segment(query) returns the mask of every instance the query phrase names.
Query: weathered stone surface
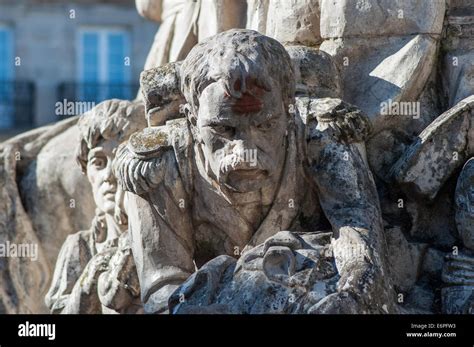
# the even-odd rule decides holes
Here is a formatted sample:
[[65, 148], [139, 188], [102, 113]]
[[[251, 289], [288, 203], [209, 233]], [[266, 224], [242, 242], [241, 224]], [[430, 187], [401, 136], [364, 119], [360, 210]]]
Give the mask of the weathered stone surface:
[[462, 252], [455, 248], [453, 252], [446, 257], [446, 262], [443, 269], [442, 276], [443, 280], [447, 286], [442, 290], [443, 306], [444, 313], [458, 313], [456, 314], [474, 313], [474, 222], [474, 160], [472, 157], [464, 166], [459, 176], [455, 192], [456, 216], [455, 216], [457, 228], [462, 244]]
[[269, 4], [266, 23], [266, 35], [276, 39], [284, 44], [290, 43], [293, 44], [301, 44], [307, 46], [318, 46], [322, 41], [320, 33], [320, 19], [319, 0], [271, 0]]
[[325, 52], [314, 48], [298, 45], [293, 45], [285, 47], [293, 63], [296, 83], [296, 97], [324, 98], [338, 98], [342, 97], [342, 88], [339, 69], [331, 56]]
[[[72, 120], [25, 134], [1, 146], [0, 185], [0, 240], [38, 243], [38, 262], [1, 258], [0, 312], [42, 312], [41, 300], [49, 283], [51, 263], [65, 237], [46, 304], [52, 311], [66, 313], [417, 313], [472, 313], [474, 281], [473, 224], [474, 89], [472, 67], [474, 7], [469, 0], [408, 0], [223, 0], [136, 0], [138, 13], [161, 24], [140, 82], [144, 102], [108, 101], [82, 117], [78, 128]], [[78, 159], [89, 182], [72, 170], [73, 135], [82, 134]], [[230, 29], [245, 26], [261, 32]], [[24, 155], [21, 161], [14, 160], [18, 149]], [[90, 226], [92, 210], [97, 207], [96, 215]]]
[[323, 38], [360, 37], [387, 36], [401, 36], [419, 34], [441, 34], [446, 5], [444, 0], [420, 0], [364, 0], [360, 1], [344, 0], [337, 1], [329, 0], [321, 0], [321, 34]]
[[429, 276], [434, 278], [439, 281], [441, 278], [442, 269], [444, 265], [444, 260], [446, 253], [436, 249], [432, 248], [428, 248], [424, 256], [422, 267], [422, 272]]
[[472, 299], [474, 292], [473, 286], [456, 286], [454, 287], [448, 287], [442, 289], [442, 301], [443, 309], [444, 313], [449, 314], [473, 314], [474, 310], [473, 303], [472, 305], [473, 299]]
[[281, 42], [286, 45], [302, 45], [310, 47], [317, 47], [322, 41], [320, 33], [320, 15], [319, 0], [247, 0], [247, 7], [246, 28], [258, 31]]
[[175, 62], [184, 59], [193, 46], [204, 39], [220, 32], [233, 28], [240, 28], [245, 26], [246, 0], [201, 0], [197, 1], [177, 0], [135, 0], [139, 14], [154, 21], [160, 22], [160, 27], [156, 35], [145, 65], [145, 69], [149, 69], [163, 65], [170, 62]]
[[386, 129], [401, 129], [404, 125], [420, 123], [415, 120], [418, 115], [413, 113], [383, 112], [384, 103], [413, 101], [419, 98], [434, 68], [438, 40], [429, 35], [399, 36], [384, 36], [368, 39], [361, 37], [352, 37], [337, 39], [325, 40], [320, 48], [334, 57], [341, 71], [344, 90], [344, 99], [362, 109], [371, 119], [377, 132]]
[[[37, 260], [33, 262], [29, 259], [1, 259], [5, 263], [3, 275], [6, 280], [1, 283], [3, 293], [0, 297], [0, 312], [9, 313], [31, 312], [46, 313], [46, 308], [42, 303], [49, 284], [52, 269], [59, 251], [60, 246], [72, 228], [85, 228], [93, 216], [93, 207], [90, 201], [92, 197], [89, 187], [83, 184], [85, 178], [80, 174], [80, 170], [70, 170], [74, 165], [75, 146], [71, 146], [70, 138], [78, 135], [75, 124], [78, 119], [73, 118], [20, 135], [0, 145], [1, 159], [0, 166], [4, 172], [0, 180], [3, 191], [3, 206], [0, 218], [0, 236], [4, 242], [37, 246]], [[80, 206], [81, 208], [71, 208], [71, 199], [74, 199], [73, 206]], [[37, 270], [27, 270], [32, 266]]]
[[[267, 260], [270, 271], [278, 271], [292, 251], [278, 245], [296, 247], [290, 233], [283, 237], [277, 231], [313, 232], [329, 226], [333, 232], [331, 242], [338, 276], [337, 293], [325, 292], [325, 299], [310, 311], [315, 313], [396, 312], [388, 271], [385, 246], [377, 195], [373, 179], [359, 147], [371, 129], [368, 120], [355, 108], [335, 99], [314, 99], [314, 111], [304, 121], [294, 109], [295, 79], [290, 58], [281, 43], [249, 30], [231, 30], [218, 35], [196, 46], [182, 64], [180, 72], [181, 89], [186, 100], [186, 118], [168, 122], [164, 125], [143, 131], [118, 150], [115, 172], [127, 194], [133, 248], [146, 312], [160, 312], [166, 310], [169, 295], [193, 273], [196, 265], [200, 267], [211, 260], [205, 271], [218, 276], [232, 263], [228, 257], [212, 259], [221, 254], [233, 255], [248, 252], [261, 243], [268, 245], [276, 240], [274, 252]], [[153, 137], [166, 139], [163, 144], [152, 141]], [[223, 307], [218, 305], [214, 312], [222, 312]], [[215, 309], [209, 304], [204, 313]], [[255, 162], [247, 153], [255, 153]]]
[[117, 145], [128, 139], [131, 134], [145, 127], [144, 107], [142, 103], [117, 100], [108, 100], [98, 105], [78, 119], [79, 139], [77, 143], [77, 160], [91, 185], [96, 209], [96, 216], [89, 230], [79, 231], [69, 236], [64, 243], [58, 257], [50, 289], [47, 294], [45, 301], [52, 313], [138, 313], [142, 308], [139, 299], [139, 288], [135, 265], [132, 258], [127, 227], [127, 214], [123, 199], [123, 195], [112, 172], [113, 163]]
[[159, 22], [162, 20], [161, 16], [162, 12], [163, 0], [135, 0], [137, 11], [141, 16], [153, 21]]
[[470, 250], [474, 250], [474, 229], [473, 231], [474, 222], [474, 158], [470, 158], [465, 164], [458, 179], [455, 195], [456, 213], [455, 217], [457, 229], [461, 240], [465, 247]]
[[433, 291], [426, 287], [426, 285], [416, 285], [411, 291], [406, 298], [404, 306], [408, 308], [406, 313], [413, 314], [428, 314], [433, 312], [435, 304], [435, 295]]
[[[429, 96], [436, 93], [436, 88], [431, 87], [435, 78], [438, 48], [441, 37], [445, 12], [445, 0], [429, 1], [410, 0], [406, 1], [387, 1], [375, 0], [353, 1], [329, 1], [322, 0], [320, 5], [321, 9], [321, 35], [324, 40], [320, 48], [333, 56], [341, 71], [341, 77], [344, 93], [342, 97], [345, 101], [355, 105], [368, 115], [372, 122], [374, 136], [385, 130], [401, 132], [408, 136], [415, 136], [440, 113], [437, 102], [439, 95], [433, 103]], [[384, 144], [374, 140], [370, 144], [369, 152], [375, 152], [376, 156], [384, 155], [377, 149]], [[398, 106], [410, 106], [410, 110], [403, 112], [392, 110], [391, 104]], [[377, 167], [379, 162], [370, 162], [371, 167]], [[384, 176], [384, 172], [374, 172], [379, 176]], [[419, 108], [415, 114], [413, 107]]]
[[[23, 207], [16, 182], [17, 172], [17, 161], [15, 157], [19, 149], [13, 144], [2, 146], [2, 161], [0, 167], [0, 179], [2, 183], [0, 187], [0, 240], [2, 247], [2, 256], [0, 260], [0, 272], [2, 279], [0, 286], [0, 307], [1, 313], [32, 313], [45, 311], [42, 301], [50, 276], [50, 271], [47, 259], [30, 220]], [[10, 255], [6, 255], [6, 249], [10, 243], [16, 246], [23, 245], [34, 247], [31, 253]]]
[[472, 131], [474, 118], [474, 97], [471, 96], [440, 116], [421, 133], [416, 141], [407, 149], [405, 153], [393, 167], [392, 175], [401, 185], [409, 187], [410, 192], [431, 200], [435, 197], [441, 187], [445, 183], [455, 170], [461, 166], [469, 156], [473, 155], [473, 142]]
[[179, 73], [180, 63], [169, 63], [169, 64], [142, 72], [140, 79], [140, 83], [144, 102], [148, 126], [157, 126], [164, 125], [169, 120], [184, 116], [179, 107], [184, 104], [185, 100], [180, 91], [180, 87], [181, 81], [179, 77]]
[[268, 12], [269, 0], [247, 0], [247, 9], [246, 24], [246, 28], [258, 31], [258, 32], [265, 33], [266, 31]]
[[385, 232], [388, 247], [388, 251], [391, 274], [393, 277], [393, 282], [397, 292], [408, 292], [412, 289], [416, 282], [420, 273], [424, 254], [426, 249], [427, 244], [417, 244], [409, 243], [399, 228], [387, 229], [386, 227]]
[[[322, 301], [328, 296], [337, 292], [337, 282], [339, 278], [331, 248], [331, 233], [310, 233], [297, 235], [282, 230], [264, 243], [242, 254], [239, 260], [226, 256], [221, 256], [212, 260], [192, 275], [170, 298], [170, 312], [174, 314], [197, 313], [265, 314], [274, 313], [315, 313], [322, 309]], [[345, 308], [348, 312], [360, 309], [354, 306]]]
[[[44, 245], [50, 266], [54, 265], [59, 249], [71, 230], [87, 228], [95, 211], [90, 186], [77, 164], [74, 155], [77, 148], [77, 143], [70, 140], [78, 138], [79, 134], [77, 126], [73, 126], [50, 140], [39, 153], [36, 159], [28, 167], [20, 183], [20, 188], [26, 210], [31, 219], [39, 238]], [[48, 201], [42, 205], [41, 201]]]
[[474, 45], [474, 7], [471, 1], [467, 0], [451, 1], [446, 18], [447, 23], [446, 34], [442, 42], [443, 53], [442, 70], [443, 88], [446, 99], [446, 107], [452, 107], [460, 101], [474, 93], [474, 68], [472, 62], [474, 59], [473, 55]]

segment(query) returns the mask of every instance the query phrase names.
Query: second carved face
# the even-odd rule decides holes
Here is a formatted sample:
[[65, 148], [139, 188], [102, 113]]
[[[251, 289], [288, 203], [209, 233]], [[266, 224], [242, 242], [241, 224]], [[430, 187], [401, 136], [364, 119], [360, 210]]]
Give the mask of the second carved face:
[[115, 151], [118, 144], [115, 140], [103, 140], [95, 147], [89, 151], [87, 165], [87, 175], [92, 187], [94, 199], [98, 209], [107, 214], [114, 214], [115, 202], [117, 190], [117, 182], [112, 170], [112, 166], [115, 155]]

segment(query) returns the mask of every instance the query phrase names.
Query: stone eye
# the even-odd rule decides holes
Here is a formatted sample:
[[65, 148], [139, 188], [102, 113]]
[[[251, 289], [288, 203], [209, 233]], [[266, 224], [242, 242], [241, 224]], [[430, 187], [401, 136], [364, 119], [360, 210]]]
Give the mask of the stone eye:
[[233, 136], [235, 133], [235, 128], [231, 126], [221, 125], [211, 125], [212, 128], [216, 133], [224, 135]]
[[106, 158], [99, 157], [95, 157], [91, 159], [90, 164], [94, 166], [97, 169], [101, 169], [105, 168], [106, 164]]

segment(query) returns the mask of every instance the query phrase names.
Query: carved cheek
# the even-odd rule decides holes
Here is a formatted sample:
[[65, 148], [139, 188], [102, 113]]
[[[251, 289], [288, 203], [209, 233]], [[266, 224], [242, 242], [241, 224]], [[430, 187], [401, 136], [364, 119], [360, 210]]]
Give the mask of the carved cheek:
[[470, 204], [472, 209], [474, 210], [474, 181], [471, 187], [468, 191], [467, 199], [469, 204]]
[[96, 170], [98, 169], [92, 171], [90, 179], [90, 183], [91, 183], [94, 194], [99, 194], [100, 188], [104, 183], [106, 180], [107, 173], [107, 169], [103, 168], [105, 169]]
[[[461, 237], [465, 247], [469, 249], [474, 250], [474, 232], [471, 230], [467, 228], [462, 228], [464, 229], [460, 231], [460, 235]], [[471, 219], [471, 223], [472, 221], [472, 217], [468, 216], [467, 219]]]
[[103, 175], [102, 175], [103, 173], [101, 172], [97, 173], [101, 176], [97, 177], [96, 177], [93, 185], [96, 192], [96, 194], [98, 194], [100, 190], [100, 188], [104, 182]]
[[91, 185], [94, 186], [96, 174], [96, 170], [90, 165], [88, 165], [87, 170], [87, 177]]
[[88, 178], [91, 185], [93, 196], [96, 204], [100, 204], [100, 196], [99, 191], [100, 185], [98, 175], [100, 175], [100, 171], [99, 171], [92, 169], [93, 170], [88, 170]]

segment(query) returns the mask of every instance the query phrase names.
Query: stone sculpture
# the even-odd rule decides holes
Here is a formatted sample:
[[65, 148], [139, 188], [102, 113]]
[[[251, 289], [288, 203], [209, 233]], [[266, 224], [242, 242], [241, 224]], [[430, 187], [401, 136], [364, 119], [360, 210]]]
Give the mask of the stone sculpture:
[[0, 191], [2, 196], [0, 200], [0, 240], [3, 245], [6, 241], [16, 244], [36, 245], [38, 254], [36, 262], [26, 258], [0, 258], [2, 279], [0, 286], [0, 313], [46, 313], [47, 309], [43, 304], [58, 251], [63, 241], [71, 231], [86, 228], [92, 219], [94, 210], [92, 196], [88, 182], [74, 164], [74, 142], [69, 140], [79, 135], [76, 127], [77, 117], [69, 119], [22, 134], [0, 144]]
[[192, 1], [186, 0], [135, 0], [136, 6], [140, 15], [155, 22], [160, 22], [160, 27], [157, 33], [145, 64], [145, 70], [164, 65], [168, 63], [183, 60], [195, 44], [210, 36], [232, 28], [239, 28], [245, 25], [245, 16], [246, 4], [245, 0], [196, 0]]
[[285, 45], [292, 44], [296, 44], [313, 47], [318, 46], [322, 41], [320, 30], [320, 0], [302, 0], [296, 1], [274, 0], [249, 0], [247, 3], [247, 22], [246, 27], [258, 31], [276, 39]]
[[456, 206], [456, 224], [463, 247], [458, 253], [457, 249], [451, 254], [447, 256], [447, 261], [444, 266], [443, 271], [443, 279], [447, 286], [442, 290], [443, 308], [444, 313], [470, 314], [474, 314], [474, 211], [474, 160], [472, 157], [464, 166], [462, 170], [457, 183], [455, 200]]
[[[47, 309], [43, 304], [43, 298], [47, 291], [58, 252], [64, 240], [70, 233], [88, 228], [94, 214], [94, 203], [89, 183], [74, 164], [75, 143], [69, 139], [79, 136], [78, 129], [76, 125], [78, 117], [69, 119], [22, 134], [0, 145], [0, 164], [3, 174], [0, 179], [4, 186], [2, 206], [0, 218], [0, 239], [7, 241], [28, 242], [38, 245], [39, 258], [36, 265], [14, 259], [0, 259], [3, 279], [0, 290], [5, 294], [0, 296], [0, 313], [25, 313], [29, 312], [46, 313]], [[242, 26], [245, 19], [245, 1], [239, 0], [214, 1], [210, 0], [189, 1], [185, 0], [151, 0], [149, 1], [136, 1], [138, 13], [155, 21], [163, 21], [146, 63], [145, 68], [153, 68], [166, 62], [184, 58], [197, 40], [229, 28]], [[214, 12], [212, 23], [208, 16], [203, 20], [199, 13]], [[195, 36], [194, 25], [199, 25], [199, 33]], [[35, 270], [28, 270], [32, 265]]]
[[[127, 146], [121, 146], [117, 154], [116, 174], [128, 199], [132, 247], [142, 291], [142, 298], [147, 312], [166, 311], [168, 299], [172, 292], [193, 273], [195, 268], [221, 254], [231, 255], [256, 246], [281, 230], [302, 231], [316, 231], [332, 227], [334, 255], [339, 276], [338, 293], [325, 303], [324, 312], [344, 312], [354, 310], [370, 312], [393, 312], [393, 296], [385, 276], [384, 244], [378, 199], [372, 176], [357, 147], [353, 143], [349, 124], [361, 121], [362, 114], [346, 112], [354, 119], [344, 121], [345, 111], [323, 113], [327, 126], [310, 121], [305, 127], [297, 112], [289, 112], [294, 103], [295, 81], [290, 57], [279, 42], [253, 31], [231, 30], [215, 36], [196, 46], [184, 61], [180, 69], [181, 89], [187, 103], [183, 108], [187, 118], [167, 122], [165, 126], [148, 128], [132, 136]], [[357, 256], [350, 250], [358, 248]]]
[[[175, 314], [205, 313], [246, 314], [263, 314], [282, 313], [291, 314], [314, 313], [324, 313], [326, 303], [337, 295], [337, 282], [339, 278], [332, 251], [331, 232], [295, 234], [284, 230], [268, 239], [262, 244], [244, 253], [238, 261], [230, 256], [222, 255], [207, 263], [190, 277], [170, 298], [170, 311]], [[353, 307], [347, 309], [349, 313]]]
[[[457, 254], [459, 233], [468, 235], [473, 226], [459, 222], [464, 219], [468, 224], [470, 220], [463, 211], [469, 211], [464, 197], [464, 204], [459, 205], [459, 198], [469, 195], [469, 169], [463, 170], [456, 188], [453, 178], [457, 178], [457, 173], [473, 154], [472, 145], [472, 126], [474, 118], [474, 99], [471, 95], [440, 116], [421, 133], [418, 137], [405, 151], [393, 167], [390, 174], [409, 200], [411, 212], [414, 216], [412, 220], [413, 238], [418, 239], [418, 243], [413, 243], [412, 246], [417, 245], [422, 260], [415, 260], [421, 270], [416, 274], [417, 280], [412, 283], [411, 288], [420, 299], [413, 300], [426, 303], [423, 309], [429, 312], [433, 310], [435, 295], [434, 290], [449, 284], [460, 284], [451, 278], [451, 270], [457, 268], [464, 258]], [[444, 306], [443, 311], [452, 313], [460, 312], [461, 308], [453, 304], [455, 299], [451, 299], [449, 304]], [[462, 292], [462, 288], [454, 286], [442, 291], [447, 293]], [[424, 229], [434, 223], [439, 223], [442, 228]], [[446, 253], [451, 260], [446, 265], [444, 260]], [[425, 213], [432, 220], [428, 222], [425, 218]], [[438, 201], [444, 201], [442, 210]], [[455, 213], [457, 225], [452, 217]], [[443, 301], [449, 300], [444, 295]], [[422, 230], [429, 230], [428, 234]], [[453, 277], [457, 276], [454, 270]]]
[[46, 303], [52, 313], [108, 313], [112, 312], [135, 313], [140, 311], [141, 305], [138, 296], [140, 291], [129, 243], [126, 214], [121, 194], [112, 171], [113, 162], [118, 144], [127, 139], [130, 134], [144, 127], [143, 108], [140, 104], [117, 100], [110, 100], [100, 104], [92, 110], [80, 117], [79, 124], [81, 139], [78, 148], [77, 158], [92, 187], [97, 213], [91, 228], [68, 236], [59, 254], [50, 289], [46, 297]]
[[[72, 173], [67, 181], [61, 173], [73, 158], [69, 148], [52, 175], [35, 174], [46, 172], [63, 138], [80, 133], [74, 119], [28, 133], [1, 145], [0, 200], [0, 240], [39, 243], [38, 262], [1, 258], [0, 312], [39, 312], [57, 250], [67, 233], [88, 229], [95, 206], [99, 207], [91, 229], [70, 235], [61, 250], [47, 304], [56, 313], [177, 313], [473, 313], [473, 229], [472, 206], [474, 91], [472, 72], [472, 18], [474, 7], [469, 0], [335, 0], [179, 0], [135, 0], [140, 14], [161, 24], [141, 78], [141, 96], [133, 102], [108, 101], [79, 120], [84, 140], [95, 131], [123, 130], [111, 145], [110, 161], [119, 187], [108, 211], [97, 198], [94, 204], [88, 182]], [[61, 211], [79, 190], [80, 213], [60, 216], [44, 214], [45, 208], [37, 203], [50, 193], [59, 195], [52, 206]], [[93, 152], [98, 143], [84, 143], [83, 152]], [[42, 288], [34, 295], [27, 291], [32, 287]], [[92, 178], [94, 197], [98, 188]], [[249, 30], [226, 30], [246, 26]], [[14, 160], [18, 150], [23, 160]], [[412, 108], [403, 114], [405, 103]]]
[[445, 100], [443, 100], [445, 107], [452, 107], [463, 99], [467, 98], [474, 93], [474, 68], [472, 62], [474, 59], [473, 52], [474, 46], [473, 42], [474, 34], [474, 2], [467, 0], [450, 0], [446, 18], [447, 24], [445, 31], [445, 35], [442, 42], [443, 53], [442, 58], [442, 76], [441, 76]]

